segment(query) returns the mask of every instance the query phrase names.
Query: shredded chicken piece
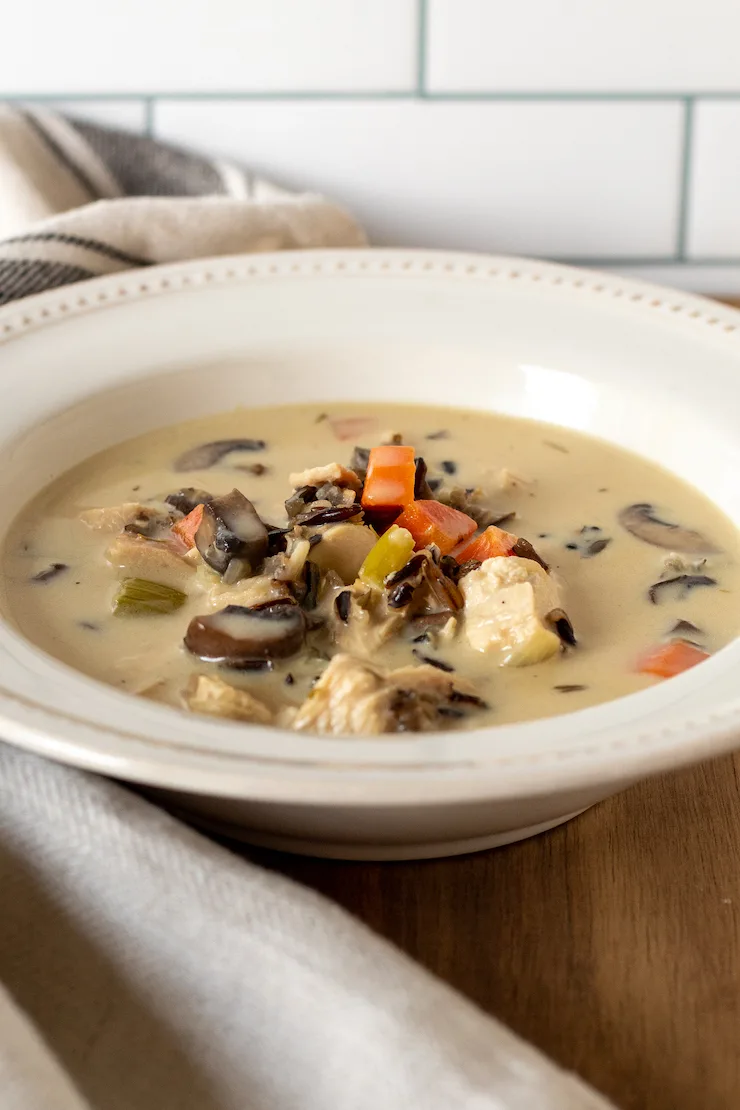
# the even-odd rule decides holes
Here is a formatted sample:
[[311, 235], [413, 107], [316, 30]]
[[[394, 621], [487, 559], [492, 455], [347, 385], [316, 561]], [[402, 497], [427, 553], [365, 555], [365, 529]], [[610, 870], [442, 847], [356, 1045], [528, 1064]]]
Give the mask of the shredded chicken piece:
[[299, 731], [310, 730], [332, 735], [367, 735], [413, 731], [432, 731], [446, 726], [445, 711], [450, 712], [456, 699], [475, 698], [475, 691], [471, 684], [429, 665], [411, 666], [388, 672], [364, 660], [342, 653], [334, 656], [314, 688], [298, 711], [292, 726]]
[[344, 623], [338, 616], [334, 622], [334, 628], [336, 640], [342, 651], [360, 657], [370, 658], [404, 626], [406, 617], [402, 611], [389, 609], [385, 593], [366, 585], [360, 581], [356, 581], [349, 589], [351, 598], [348, 619]]
[[145, 505], [139, 502], [132, 502], [114, 506], [88, 509], [83, 511], [79, 514], [79, 519], [92, 530], [106, 532], [120, 532], [127, 526], [140, 520], [144, 523], [159, 518], [165, 524], [183, 515], [174, 510], [152, 505]]
[[327, 483], [354, 491], [356, 493], [360, 492], [362, 485], [356, 473], [336, 462], [325, 465], [307, 469], [301, 472], [291, 473], [289, 477], [289, 482], [294, 489], [299, 489], [305, 486], [312, 486], [319, 487]]
[[208, 592], [208, 605], [211, 610], [218, 611], [229, 605], [235, 605], [249, 608], [273, 602], [293, 598], [287, 582], [279, 581], [268, 575], [261, 575], [255, 577], [244, 579], [230, 586], [217, 582], [212, 585]]
[[134, 534], [124, 532], [118, 535], [112, 542], [106, 552], [106, 559], [123, 574], [121, 576], [143, 578], [180, 589], [191, 582], [196, 573], [196, 566], [192, 560], [177, 553], [168, 542], [153, 540]]
[[707, 561], [705, 557], [692, 560], [676, 552], [670, 552], [665, 558], [663, 562], [664, 572], [690, 573], [699, 573], [706, 567]]
[[536, 486], [536, 480], [530, 478], [516, 473], [508, 468], [504, 468], [500, 471], [499, 478], [499, 485], [501, 490], [508, 491], [515, 491], [521, 489], [530, 490]]
[[183, 693], [186, 704], [192, 711], [213, 716], [266, 725], [274, 723], [274, 715], [271, 709], [247, 691], [233, 686], [217, 677], [201, 675], [193, 675]]

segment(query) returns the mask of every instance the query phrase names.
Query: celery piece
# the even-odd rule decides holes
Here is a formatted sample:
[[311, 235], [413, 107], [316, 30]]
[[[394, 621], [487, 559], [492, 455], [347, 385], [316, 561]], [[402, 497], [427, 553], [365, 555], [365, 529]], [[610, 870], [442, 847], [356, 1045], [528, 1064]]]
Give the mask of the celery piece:
[[407, 562], [414, 550], [415, 543], [410, 531], [393, 524], [371, 549], [361, 567], [359, 574], [360, 579], [369, 585], [382, 588], [386, 577], [401, 569]]
[[185, 593], [170, 586], [140, 578], [128, 578], [123, 580], [113, 603], [113, 614], [123, 616], [133, 616], [172, 613], [183, 605], [187, 598]]

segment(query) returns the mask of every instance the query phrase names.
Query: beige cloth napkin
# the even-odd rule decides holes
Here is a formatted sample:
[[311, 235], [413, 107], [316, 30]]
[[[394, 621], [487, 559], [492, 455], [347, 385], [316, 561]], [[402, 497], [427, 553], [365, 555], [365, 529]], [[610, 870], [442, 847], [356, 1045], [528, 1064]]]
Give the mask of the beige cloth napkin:
[[[105, 780], [0, 746], [0, 1110], [607, 1110], [603, 1100], [330, 903], [223, 850], [127, 790]], [[49, 115], [0, 111], [0, 301], [132, 266], [235, 251], [363, 244], [364, 234], [344, 211], [316, 196], [291, 196], [241, 170], [140, 139]]]

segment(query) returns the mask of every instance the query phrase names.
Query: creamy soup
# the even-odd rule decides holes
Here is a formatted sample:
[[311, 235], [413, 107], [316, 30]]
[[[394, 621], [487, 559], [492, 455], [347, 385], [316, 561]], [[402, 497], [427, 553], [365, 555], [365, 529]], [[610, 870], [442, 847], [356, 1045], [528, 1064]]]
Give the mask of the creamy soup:
[[126, 691], [188, 710], [243, 721], [338, 734], [471, 728], [564, 713], [634, 692], [701, 662], [731, 639], [740, 625], [740, 553], [737, 530], [707, 499], [665, 470], [610, 445], [564, 429], [494, 414], [408, 405], [345, 404], [236, 410], [148, 433], [97, 455], [51, 483], [14, 521], [4, 552], [4, 608], [29, 640], [82, 672]]

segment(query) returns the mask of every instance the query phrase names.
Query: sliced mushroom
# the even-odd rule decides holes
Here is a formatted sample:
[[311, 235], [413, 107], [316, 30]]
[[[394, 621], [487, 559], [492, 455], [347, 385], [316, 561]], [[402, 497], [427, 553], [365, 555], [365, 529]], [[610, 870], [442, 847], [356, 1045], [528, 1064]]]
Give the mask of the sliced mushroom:
[[164, 498], [165, 502], [173, 507], [184, 515], [188, 515], [199, 504], [204, 504], [211, 500], [212, 496], [210, 493], [204, 490], [192, 487], [185, 487], [171, 493]]
[[233, 559], [244, 560], [243, 577], [255, 573], [267, 554], [268, 546], [268, 532], [251, 502], [235, 488], [229, 494], [212, 499], [205, 506], [201, 523], [195, 535], [195, 541], [198, 551], [206, 563], [219, 573], [224, 574]]
[[570, 646], [576, 646], [577, 641], [571, 621], [563, 609], [553, 609], [547, 614], [546, 619], [547, 623], [551, 625], [563, 644]]
[[620, 524], [634, 536], [654, 546], [687, 553], [700, 554], [717, 553], [719, 549], [709, 540], [699, 532], [662, 520], [655, 515], [654, 508], [650, 503], [637, 503], [629, 506], [620, 512], [618, 518]]
[[717, 587], [717, 580], [707, 575], [698, 575], [682, 574], [670, 578], [661, 580], [653, 584], [648, 591], [649, 600], [654, 604], [658, 604], [663, 592], [675, 590], [679, 598], [684, 598], [696, 587]]
[[256, 660], [274, 660], [294, 655], [303, 646], [305, 634], [305, 619], [300, 609], [294, 604], [274, 603], [257, 609], [231, 605], [214, 614], [194, 617], [188, 627], [184, 642], [188, 651], [204, 660], [239, 667]]
[[349, 465], [349, 468], [357, 474], [361, 481], [364, 481], [369, 463], [370, 449], [359, 446], [355, 446]]
[[305, 511], [307, 505], [316, 500], [317, 486], [302, 486], [295, 490], [285, 502], [285, 508], [289, 519], [293, 519]]
[[231, 452], [254, 452], [264, 450], [267, 445], [264, 440], [242, 438], [214, 441], [199, 445], [186, 451], [175, 460], [173, 467], [175, 471], [182, 472], [207, 469], [215, 465]]

